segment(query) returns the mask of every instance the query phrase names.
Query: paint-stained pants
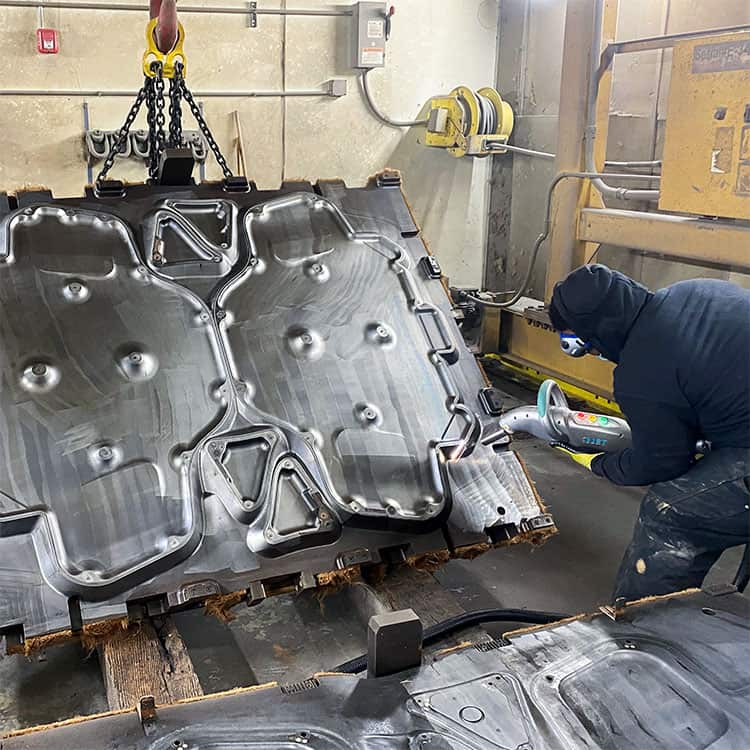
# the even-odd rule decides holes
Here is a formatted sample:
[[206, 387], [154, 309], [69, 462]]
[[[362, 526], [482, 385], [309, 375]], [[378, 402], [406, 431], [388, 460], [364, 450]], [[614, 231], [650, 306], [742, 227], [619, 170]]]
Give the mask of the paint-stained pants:
[[649, 596], [671, 593], [700, 586], [709, 570], [725, 549], [750, 543], [750, 449], [724, 449], [715, 451], [696, 463], [685, 475], [674, 480], [653, 485], [643, 500], [631, 542], [624, 557], [617, 577], [614, 596], [632, 601]]

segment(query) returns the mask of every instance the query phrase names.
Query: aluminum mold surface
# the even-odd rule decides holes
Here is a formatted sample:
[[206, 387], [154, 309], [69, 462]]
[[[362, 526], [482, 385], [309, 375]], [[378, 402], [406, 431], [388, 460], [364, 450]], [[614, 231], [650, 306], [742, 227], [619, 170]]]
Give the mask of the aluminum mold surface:
[[401, 547], [413, 555], [445, 547], [445, 529], [457, 544], [486, 541], [486, 528], [502, 525], [507, 536], [522, 533], [542, 512], [515, 455], [482, 445], [481, 373], [462, 343], [441, 284], [421, 277], [415, 265], [425, 252], [398, 190], [373, 186], [355, 191], [333, 185], [324, 196], [305, 190], [229, 195], [209, 186], [172, 193], [132, 187], [126, 200], [23, 200], [0, 226], [0, 560], [0, 630], [22, 625], [29, 636], [69, 626], [71, 605], [85, 621], [126, 614], [126, 602], [166, 597], [163, 608], [246, 587], [253, 581], [294, 574], [312, 575], [354, 563], [376, 561], [382, 548]]
[[750, 722], [747, 705], [750, 688], [749, 632], [750, 602], [735, 592], [713, 597], [701, 592], [632, 604], [616, 623], [601, 614], [512, 636], [509, 643], [490, 641], [448, 652], [412, 672], [381, 679], [363, 679], [329, 673], [291, 685], [268, 685], [157, 709], [157, 719], [146, 736], [135, 710], [13, 735], [3, 741], [4, 750], [36, 750], [49, 747], [130, 748], [134, 750], [283, 749], [302, 746], [318, 750], [576, 750], [580, 748], [611, 750], [745, 750], [750, 744]]

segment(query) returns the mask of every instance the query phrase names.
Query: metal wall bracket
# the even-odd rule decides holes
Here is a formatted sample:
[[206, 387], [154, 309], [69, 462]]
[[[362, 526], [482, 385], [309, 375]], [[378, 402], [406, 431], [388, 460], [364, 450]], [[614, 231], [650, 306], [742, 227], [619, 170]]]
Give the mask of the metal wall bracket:
[[[107, 131], [96, 129], [87, 129], [84, 133], [84, 138], [89, 164], [103, 160], [119, 137], [119, 130]], [[130, 131], [127, 139], [118, 153], [117, 158], [133, 158], [148, 161], [150, 153], [150, 147], [148, 139], [148, 132], [144, 130]], [[206, 161], [208, 154], [208, 147], [200, 131], [194, 131], [184, 130], [183, 135], [184, 148], [189, 149], [195, 162], [202, 165]]]
[[258, 25], [258, 15], [254, 12], [257, 8], [257, 2], [248, 2], [248, 6], [249, 12], [247, 19], [247, 27], [255, 29]]
[[154, 696], [145, 696], [140, 699], [136, 710], [144, 732], [145, 736], [151, 736], [156, 733], [158, 718]]

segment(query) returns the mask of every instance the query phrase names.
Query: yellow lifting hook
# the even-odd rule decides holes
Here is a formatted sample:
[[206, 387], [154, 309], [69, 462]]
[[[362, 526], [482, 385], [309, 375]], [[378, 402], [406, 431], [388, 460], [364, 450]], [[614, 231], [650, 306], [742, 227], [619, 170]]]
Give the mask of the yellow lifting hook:
[[147, 24], [146, 33], [147, 48], [143, 56], [143, 70], [145, 75], [152, 78], [156, 77], [156, 73], [150, 68], [154, 62], [162, 62], [162, 78], [174, 78], [176, 64], [180, 63], [182, 67], [182, 75], [185, 76], [187, 71], [187, 60], [183, 48], [185, 33], [182, 24], [178, 22], [177, 40], [169, 52], [163, 53], [158, 49], [155, 32], [159, 18], [154, 18]]

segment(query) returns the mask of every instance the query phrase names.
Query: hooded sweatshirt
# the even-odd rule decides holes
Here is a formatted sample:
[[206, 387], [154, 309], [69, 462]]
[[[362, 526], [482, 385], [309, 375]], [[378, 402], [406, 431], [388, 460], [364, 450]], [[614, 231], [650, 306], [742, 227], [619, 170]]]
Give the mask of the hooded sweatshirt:
[[725, 448], [750, 448], [750, 291], [724, 281], [702, 279], [680, 282], [654, 293], [629, 278], [602, 265], [581, 266], [555, 287], [549, 315], [556, 330], [571, 330], [617, 365], [614, 372], [614, 396], [632, 427], [633, 446], [619, 453], [599, 455], [592, 463], [593, 472], [619, 485], [643, 485], [673, 479], [685, 473], [694, 462], [694, 446], [699, 439], [709, 440], [714, 450]]

